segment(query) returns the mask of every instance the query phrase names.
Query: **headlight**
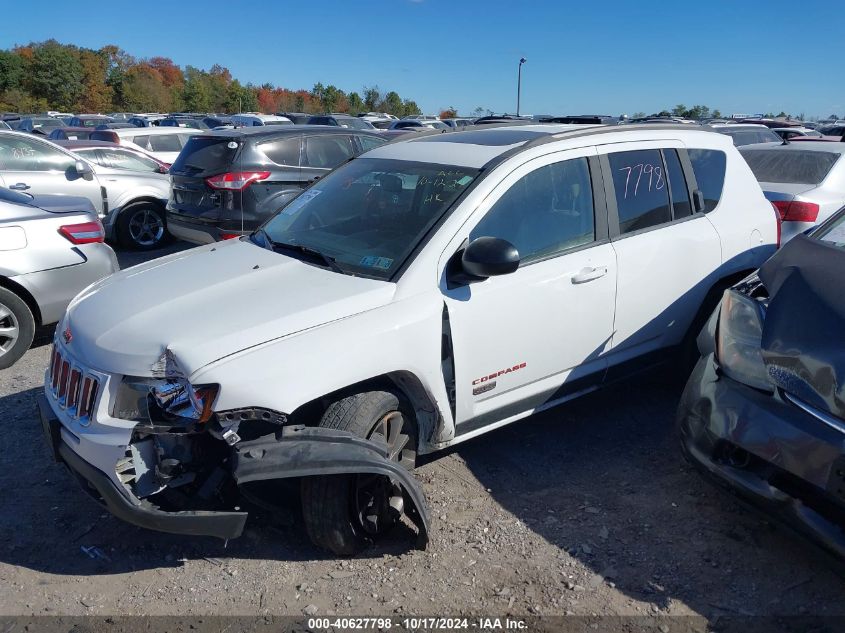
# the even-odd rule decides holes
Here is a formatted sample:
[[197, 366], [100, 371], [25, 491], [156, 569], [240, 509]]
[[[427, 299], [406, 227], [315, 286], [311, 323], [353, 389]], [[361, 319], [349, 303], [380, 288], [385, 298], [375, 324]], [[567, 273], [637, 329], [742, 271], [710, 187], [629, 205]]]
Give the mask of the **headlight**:
[[731, 378], [752, 387], [772, 392], [773, 387], [762, 359], [761, 350], [762, 331], [764, 314], [762, 306], [756, 301], [733, 290], [727, 290], [723, 296], [719, 320], [717, 342], [717, 359], [724, 373]]
[[172, 380], [156, 384], [150, 388], [150, 393], [157, 406], [166, 414], [181, 418], [193, 419], [201, 423], [207, 422], [212, 417], [212, 405], [218, 390], [218, 385], [192, 385], [186, 381]]

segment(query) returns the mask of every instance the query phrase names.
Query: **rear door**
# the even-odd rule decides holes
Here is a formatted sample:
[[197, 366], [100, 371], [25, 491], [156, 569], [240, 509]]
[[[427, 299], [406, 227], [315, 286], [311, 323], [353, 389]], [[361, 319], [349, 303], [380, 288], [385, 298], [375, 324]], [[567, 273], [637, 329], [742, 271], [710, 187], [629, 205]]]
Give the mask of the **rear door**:
[[718, 234], [703, 212], [694, 212], [691, 187], [685, 174], [686, 151], [680, 142], [662, 141], [615, 144], [599, 148], [608, 203], [610, 234], [618, 265], [616, 305], [609, 377], [615, 377], [614, 368], [626, 363], [648, 363], [657, 359], [649, 355], [669, 346], [680, 343], [714, 280], [714, 274], [721, 264], [721, 246]]
[[105, 193], [96, 175], [92, 173], [85, 177], [79, 176], [75, 167], [77, 160], [73, 155], [35, 138], [9, 134], [0, 136], [0, 166], [6, 186], [11, 189], [36, 195], [47, 194], [72, 195], [88, 198], [100, 216], [105, 214]]

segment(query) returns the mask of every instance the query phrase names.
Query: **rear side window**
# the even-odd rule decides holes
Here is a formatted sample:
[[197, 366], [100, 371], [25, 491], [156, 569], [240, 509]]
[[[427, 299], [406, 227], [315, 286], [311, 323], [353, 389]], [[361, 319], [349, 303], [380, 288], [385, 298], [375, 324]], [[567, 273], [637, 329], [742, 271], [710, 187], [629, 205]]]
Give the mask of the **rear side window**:
[[688, 155], [691, 162], [699, 190], [703, 193], [705, 205], [705, 213], [713, 210], [719, 204], [724, 184], [726, 165], [726, 156], [724, 152], [705, 149], [688, 149]]
[[300, 158], [300, 145], [301, 137], [296, 136], [286, 138], [259, 144], [258, 148], [265, 156], [278, 165], [291, 166], [299, 166]]
[[781, 150], [746, 150], [741, 153], [759, 182], [783, 183], [816, 185], [822, 182], [842, 154], [818, 151], [798, 150]]
[[170, 172], [186, 175], [212, 175], [229, 171], [237, 151], [238, 144], [227, 137], [217, 137], [199, 136], [190, 139], [171, 167]]
[[367, 136], [363, 136], [358, 137], [362, 147], [362, 151], [365, 152], [380, 146], [384, 144], [387, 141], [384, 139]]
[[305, 163], [311, 167], [333, 169], [354, 155], [351, 136], [331, 134], [333, 135], [305, 137]]
[[149, 137], [149, 144], [152, 151], [157, 152], [178, 152], [182, 149], [182, 145], [181, 141], [177, 135], [153, 135]]
[[668, 222], [672, 220], [669, 202], [669, 189], [660, 150], [638, 150], [634, 151], [609, 154], [608, 158], [611, 169], [619, 221], [620, 233], [625, 234]]

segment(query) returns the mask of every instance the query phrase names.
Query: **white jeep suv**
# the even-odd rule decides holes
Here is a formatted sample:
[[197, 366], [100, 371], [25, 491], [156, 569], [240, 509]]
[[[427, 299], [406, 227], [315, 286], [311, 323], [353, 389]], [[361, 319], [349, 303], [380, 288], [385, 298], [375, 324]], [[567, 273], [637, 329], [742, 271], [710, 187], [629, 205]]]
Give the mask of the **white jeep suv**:
[[648, 365], [673, 358], [672, 352], [689, 345], [725, 288], [759, 266], [778, 246], [778, 217], [728, 136], [684, 125], [618, 126], [521, 125], [417, 138], [376, 148], [319, 180], [249, 237], [197, 248], [127, 269], [91, 287], [73, 301], [59, 327], [40, 405], [42, 424], [54, 451], [116, 515], [139, 525], [179, 533], [237, 537], [247, 519], [237, 499], [241, 493], [266, 494], [275, 480], [301, 476], [303, 515], [313, 542], [340, 554], [353, 554], [407, 512], [425, 541], [428, 523], [424, 499], [411, 473], [416, 455], [439, 450], [583, 394]]

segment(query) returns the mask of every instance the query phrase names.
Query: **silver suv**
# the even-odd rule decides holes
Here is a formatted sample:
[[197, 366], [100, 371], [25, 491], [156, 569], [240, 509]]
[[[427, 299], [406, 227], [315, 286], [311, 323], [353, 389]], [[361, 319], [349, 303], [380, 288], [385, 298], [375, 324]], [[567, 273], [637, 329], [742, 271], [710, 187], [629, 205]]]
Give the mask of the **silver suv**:
[[102, 222], [108, 239], [116, 239], [124, 247], [146, 250], [159, 246], [167, 237], [164, 206], [169, 195], [169, 179], [167, 175], [154, 171], [142, 171], [98, 164], [64, 149], [52, 142], [28, 134], [13, 132], [0, 132], [0, 186], [36, 195], [55, 194], [85, 197], [90, 201]]

